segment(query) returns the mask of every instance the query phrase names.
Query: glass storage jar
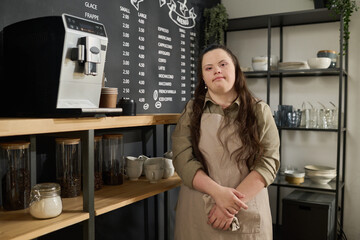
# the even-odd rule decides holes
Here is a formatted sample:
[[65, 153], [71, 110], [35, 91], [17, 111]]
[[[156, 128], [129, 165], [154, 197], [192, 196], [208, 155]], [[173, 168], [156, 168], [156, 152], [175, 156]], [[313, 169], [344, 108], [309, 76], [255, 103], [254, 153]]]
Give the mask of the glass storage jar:
[[94, 189], [97, 190], [101, 189], [103, 185], [102, 174], [103, 155], [102, 140], [102, 136], [95, 136], [94, 139], [94, 183]]
[[81, 192], [81, 157], [80, 138], [55, 138], [56, 144], [56, 175], [57, 181], [61, 187], [61, 197], [68, 198], [79, 196]]
[[19, 141], [17, 142], [12, 142], [0, 143], [2, 172], [1, 174], [2, 192], [3, 208], [6, 210], [16, 210], [28, 208], [30, 200], [31, 180], [31, 170], [29, 150], [30, 142]]
[[32, 216], [39, 219], [43, 219], [52, 218], [57, 216], [61, 214], [62, 210], [62, 201], [60, 195], [60, 185], [56, 183], [41, 183], [37, 184], [32, 188], [30, 196], [30, 205], [29, 209]]
[[124, 181], [124, 172], [125, 164], [124, 155], [123, 138], [123, 134], [107, 134], [103, 136], [104, 155], [103, 174], [103, 179], [105, 184], [112, 185], [121, 185]]

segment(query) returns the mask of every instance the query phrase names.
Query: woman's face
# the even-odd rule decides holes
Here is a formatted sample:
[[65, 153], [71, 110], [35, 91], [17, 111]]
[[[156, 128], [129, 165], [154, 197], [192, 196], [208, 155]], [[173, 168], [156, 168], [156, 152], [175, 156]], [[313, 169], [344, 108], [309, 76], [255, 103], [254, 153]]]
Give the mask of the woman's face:
[[234, 87], [235, 79], [235, 67], [232, 59], [225, 50], [221, 49], [215, 49], [208, 52], [203, 56], [202, 63], [202, 73], [203, 79], [208, 88], [208, 91], [210, 91], [210, 94], [221, 95], [228, 94], [231, 96], [236, 94]]

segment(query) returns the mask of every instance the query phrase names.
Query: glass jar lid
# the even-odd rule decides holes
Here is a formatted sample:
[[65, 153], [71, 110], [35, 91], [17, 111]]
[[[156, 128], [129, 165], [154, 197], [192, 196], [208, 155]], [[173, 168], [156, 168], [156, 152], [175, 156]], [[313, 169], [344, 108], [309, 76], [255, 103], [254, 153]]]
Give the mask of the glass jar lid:
[[22, 141], [16, 141], [12, 142], [8, 142], [0, 143], [1, 148], [6, 149], [11, 149], [9, 150], [18, 149], [24, 149], [29, 148], [30, 142]]
[[58, 183], [39, 183], [41, 184], [36, 184], [32, 189], [32, 191], [37, 192], [40, 196], [47, 197], [59, 196], [60, 194], [61, 187], [60, 186]]
[[107, 139], [114, 138], [123, 138], [123, 134], [106, 134], [102, 136]]
[[81, 143], [80, 142], [80, 138], [56, 138], [55, 140], [57, 144], [73, 145]]
[[336, 53], [336, 51], [334, 50], [319, 50], [318, 53], [322, 52], [327, 53], [337, 54]]
[[98, 141], [102, 140], [102, 136], [94, 136], [94, 142], [98, 142]]

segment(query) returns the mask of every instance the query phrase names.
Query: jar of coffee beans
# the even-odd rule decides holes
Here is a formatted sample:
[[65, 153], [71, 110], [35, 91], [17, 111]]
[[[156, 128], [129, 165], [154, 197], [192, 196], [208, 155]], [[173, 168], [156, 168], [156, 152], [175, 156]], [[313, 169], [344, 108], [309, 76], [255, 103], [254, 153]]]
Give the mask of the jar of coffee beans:
[[65, 198], [69, 198], [79, 196], [81, 192], [81, 155], [80, 138], [56, 138], [56, 175], [57, 181], [61, 187], [61, 197]]
[[125, 166], [124, 153], [123, 138], [123, 134], [107, 134], [103, 136], [104, 155], [103, 174], [103, 179], [105, 184], [110, 185], [118, 185], [123, 184], [125, 171], [124, 173]]
[[30, 154], [29, 151], [30, 142], [20, 141], [12, 142], [0, 143], [0, 173], [2, 188], [2, 202], [4, 210], [16, 210], [28, 208], [30, 200], [31, 182]]

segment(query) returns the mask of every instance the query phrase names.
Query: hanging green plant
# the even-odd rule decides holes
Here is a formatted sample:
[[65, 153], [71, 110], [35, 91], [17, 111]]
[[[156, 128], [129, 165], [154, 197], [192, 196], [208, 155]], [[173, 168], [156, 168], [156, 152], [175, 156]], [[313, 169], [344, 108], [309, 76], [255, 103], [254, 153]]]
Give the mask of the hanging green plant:
[[343, 50], [344, 54], [345, 54], [348, 48], [348, 41], [350, 37], [350, 33], [349, 28], [350, 18], [353, 12], [358, 10], [359, 8], [354, 0], [328, 0], [327, 7], [328, 9], [332, 10], [337, 14], [341, 16], [342, 16], [344, 24], [343, 29]]
[[223, 5], [219, 3], [215, 6], [214, 7], [205, 9], [203, 14], [205, 21], [205, 26], [204, 33], [205, 31], [204, 40], [204, 46], [206, 46], [213, 43], [224, 44], [224, 35], [228, 25], [228, 15], [226, 9]]

